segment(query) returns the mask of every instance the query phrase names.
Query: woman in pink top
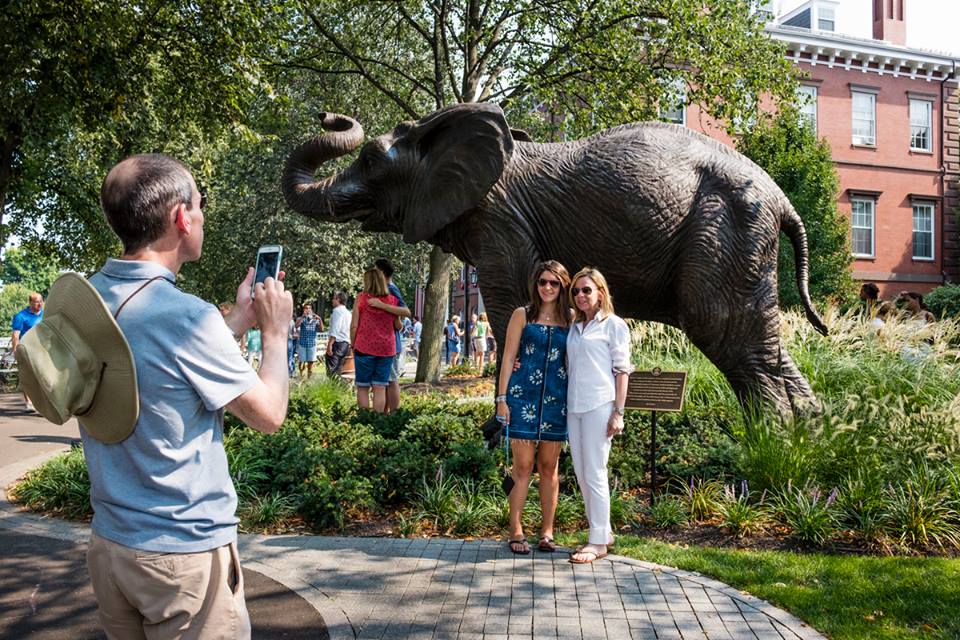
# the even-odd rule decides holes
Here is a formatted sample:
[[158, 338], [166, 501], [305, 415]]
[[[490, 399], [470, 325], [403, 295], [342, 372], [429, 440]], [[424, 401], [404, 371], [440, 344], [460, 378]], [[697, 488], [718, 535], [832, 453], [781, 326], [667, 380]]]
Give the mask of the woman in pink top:
[[386, 388], [389, 384], [391, 368], [396, 351], [396, 342], [394, 330], [394, 319], [399, 311], [398, 299], [389, 293], [384, 273], [374, 267], [365, 271], [363, 292], [359, 295], [353, 309], [350, 331], [354, 353], [355, 375], [358, 405], [362, 408], [370, 408], [369, 390], [373, 387], [373, 410], [381, 413], [385, 410]]

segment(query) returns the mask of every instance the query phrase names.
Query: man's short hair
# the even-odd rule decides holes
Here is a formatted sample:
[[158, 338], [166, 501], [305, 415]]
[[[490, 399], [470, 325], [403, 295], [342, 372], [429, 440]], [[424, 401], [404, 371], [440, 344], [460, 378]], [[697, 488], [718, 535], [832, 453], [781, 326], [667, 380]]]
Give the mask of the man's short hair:
[[346, 305], [348, 298], [346, 293], [342, 291], [338, 291], [334, 293], [334, 298], [338, 300], [342, 305]]
[[104, 180], [101, 189], [101, 203], [107, 222], [123, 244], [125, 253], [135, 252], [160, 238], [167, 229], [167, 214], [173, 206], [183, 203], [192, 208], [192, 190], [191, 173], [186, 165], [172, 157], [162, 154], [142, 154], [129, 157], [113, 168]]
[[376, 268], [380, 270], [384, 275], [388, 279], [392, 278], [395, 271], [393, 265], [388, 259], [384, 258], [377, 258], [374, 264]]

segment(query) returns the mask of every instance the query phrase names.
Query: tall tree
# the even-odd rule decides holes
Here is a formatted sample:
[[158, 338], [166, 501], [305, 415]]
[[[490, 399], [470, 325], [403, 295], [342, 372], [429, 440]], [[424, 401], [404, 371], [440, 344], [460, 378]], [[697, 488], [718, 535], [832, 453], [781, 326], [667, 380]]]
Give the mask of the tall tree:
[[[678, 81], [685, 83], [688, 98], [703, 105], [711, 115], [724, 119], [751, 116], [756, 104], [754, 96], [767, 92], [777, 99], [792, 96], [792, 70], [779, 45], [764, 35], [755, 0], [447, 0], [394, 0], [374, 2], [363, 0], [301, 0], [302, 15], [309, 28], [298, 30], [287, 42], [280, 65], [307, 71], [320, 77], [355, 76], [386, 102], [413, 120], [451, 103], [496, 102], [505, 108], [512, 123], [521, 122], [542, 134], [562, 122], [563, 134], [577, 136], [627, 121], [656, 118], [660, 105], [675, 98]], [[418, 380], [435, 380], [439, 374], [440, 336], [452, 257], [432, 249]], [[327, 109], [344, 110], [331, 98]]]
[[259, 43], [269, 39], [276, 23], [272, 2], [251, 0], [20, 0], [5, 3], [0, 15], [0, 69], [0, 247], [11, 229], [20, 236], [34, 236], [37, 225], [68, 254], [64, 257], [75, 266], [88, 267], [115, 245], [98, 213], [97, 188], [104, 172], [122, 156], [141, 151], [173, 151], [198, 157], [207, 135], [214, 134], [230, 123], [242, 121], [247, 102], [263, 85], [255, 60]]
[[[802, 219], [806, 229], [810, 260], [809, 287], [812, 298], [844, 304], [854, 300], [855, 288], [851, 271], [853, 257], [848, 237], [848, 223], [836, 208], [839, 185], [828, 142], [824, 139], [818, 139], [811, 126], [792, 107], [784, 106], [776, 116], [764, 115], [737, 140], [738, 149], [767, 172], [785, 193]], [[795, 261], [790, 243], [781, 243], [778, 264], [780, 305], [784, 307], [798, 306], [801, 301], [795, 283]]]

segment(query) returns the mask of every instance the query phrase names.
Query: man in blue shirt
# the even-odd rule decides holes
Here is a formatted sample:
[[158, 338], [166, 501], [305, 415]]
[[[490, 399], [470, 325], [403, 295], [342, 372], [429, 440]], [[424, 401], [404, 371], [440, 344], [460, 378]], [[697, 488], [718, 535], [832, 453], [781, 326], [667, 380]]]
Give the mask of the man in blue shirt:
[[[243, 580], [237, 549], [236, 493], [229, 473], [223, 438], [224, 408], [257, 431], [274, 433], [285, 420], [288, 398], [286, 339], [294, 302], [282, 283], [271, 278], [256, 285], [256, 296], [251, 298], [252, 267], [238, 288], [235, 307], [227, 314], [176, 287], [176, 275], [184, 263], [199, 260], [203, 246], [204, 201], [187, 166], [168, 156], [153, 154], [128, 157], [109, 172], [101, 188], [101, 203], [107, 222], [123, 243], [123, 256], [110, 260], [90, 280], [114, 315], [129, 345], [135, 363], [140, 410], [134, 431], [120, 443], [108, 444], [94, 438], [79, 419], [94, 511], [87, 562], [102, 624], [108, 638], [250, 638], [250, 624], [243, 596]], [[257, 323], [261, 327], [263, 356], [259, 372], [254, 372], [242, 356], [235, 338]]]
[[[28, 306], [17, 313], [12, 320], [12, 328], [10, 349], [15, 353], [20, 341], [27, 332], [43, 318], [43, 296], [39, 293], [33, 292], [29, 294], [28, 302]], [[33, 407], [28, 397], [24, 394], [24, 401], [28, 410], [33, 410]]]
[[43, 319], [43, 297], [40, 293], [34, 292], [29, 295], [29, 302], [28, 306], [17, 313], [12, 320], [12, 328], [11, 349], [15, 351], [22, 337], [35, 325]]

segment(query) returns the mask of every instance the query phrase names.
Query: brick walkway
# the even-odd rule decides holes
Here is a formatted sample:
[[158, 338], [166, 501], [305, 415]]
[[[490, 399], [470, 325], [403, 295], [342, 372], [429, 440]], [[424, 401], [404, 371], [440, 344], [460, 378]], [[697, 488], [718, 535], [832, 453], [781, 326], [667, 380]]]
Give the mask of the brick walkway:
[[[516, 556], [502, 542], [437, 539], [348, 538], [316, 536], [239, 536], [243, 565], [284, 585], [315, 606], [327, 625], [331, 639], [483, 639], [487, 640], [571, 638], [623, 640], [638, 639], [783, 640], [825, 638], [789, 614], [761, 600], [698, 574], [615, 556], [587, 565], [571, 565], [566, 551]], [[0, 528], [26, 535], [44, 536], [85, 544], [89, 537], [89, 527], [16, 511], [0, 491]], [[49, 455], [45, 454], [0, 467], [0, 490]]]

